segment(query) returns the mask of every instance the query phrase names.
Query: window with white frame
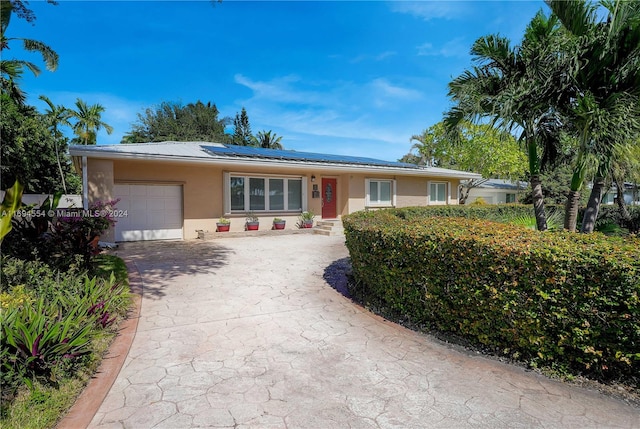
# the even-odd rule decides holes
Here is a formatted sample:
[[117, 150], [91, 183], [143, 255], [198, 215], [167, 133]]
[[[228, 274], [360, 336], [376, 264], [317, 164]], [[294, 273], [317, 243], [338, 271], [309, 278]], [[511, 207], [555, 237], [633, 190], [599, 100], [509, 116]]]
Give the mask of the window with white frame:
[[516, 194], [514, 193], [507, 193], [506, 196], [506, 203], [515, 203], [516, 201]]
[[447, 204], [447, 182], [430, 182], [429, 187], [429, 200], [430, 204]]
[[281, 177], [245, 175], [232, 173], [225, 173], [225, 198], [227, 208], [226, 212], [244, 212], [287, 211], [298, 212], [303, 210], [303, 182], [302, 177]]
[[395, 187], [395, 180], [383, 179], [366, 179], [366, 189], [367, 193], [366, 198], [366, 206], [395, 206], [395, 196], [396, 192]]

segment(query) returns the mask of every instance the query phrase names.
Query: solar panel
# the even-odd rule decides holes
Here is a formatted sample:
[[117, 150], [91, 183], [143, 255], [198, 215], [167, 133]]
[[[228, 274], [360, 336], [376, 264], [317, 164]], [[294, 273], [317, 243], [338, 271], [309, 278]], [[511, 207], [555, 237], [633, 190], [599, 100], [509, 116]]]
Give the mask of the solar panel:
[[340, 155], [324, 154], [308, 152], [300, 152], [289, 150], [272, 149], [251, 147], [247, 146], [227, 145], [224, 147], [203, 145], [202, 147], [212, 154], [231, 157], [243, 157], [267, 159], [300, 161], [326, 163], [366, 165], [402, 168], [419, 168], [415, 165], [406, 163], [387, 161], [372, 158]]

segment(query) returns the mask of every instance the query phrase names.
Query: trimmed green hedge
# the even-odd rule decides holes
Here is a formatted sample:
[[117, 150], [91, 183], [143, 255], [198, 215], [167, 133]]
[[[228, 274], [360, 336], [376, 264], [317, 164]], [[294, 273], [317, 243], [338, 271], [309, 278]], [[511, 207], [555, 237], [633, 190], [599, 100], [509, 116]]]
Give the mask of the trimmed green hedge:
[[550, 366], [604, 380], [630, 376], [640, 381], [640, 239], [634, 238], [624, 240], [596, 234], [587, 235], [563, 232], [541, 233], [516, 226], [476, 219], [413, 216], [418, 210], [405, 209], [355, 213], [343, 218], [347, 246], [350, 253], [354, 276], [366, 299], [416, 323], [459, 335], [536, 366]]
[[[427, 217], [455, 217], [475, 219], [490, 219], [497, 220], [505, 217], [528, 216], [533, 216], [533, 211], [531, 205], [509, 204], [501, 205], [453, 205], [431, 206], [407, 207], [389, 210], [398, 216], [405, 219], [411, 219]], [[564, 213], [563, 207], [557, 206], [553, 206], [553, 210], [560, 210]], [[551, 210], [548, 206], [547, 211]]]
[[[500, 205], [487, 205], [483, 206], [463, 205], [426, 206], [390, 209], [399, 216], [408, 219], [436, 216], [443, 217], [457, 217], [477, 219], [499, 220], [521, 216], [525, 217], [534, 215], [532, 205], [512, 204], [504, 204]], [[617, 205], [601, 205], [596, 226], [603, 227], [608, 224], [615, 224], [623, 228], [627, 228], [636, 234], [640, 226], [640, 206], [627, 206], [631, 219], [631, 225], [625, 224], [621, 219]], [[548, 218], [551, 213], [556, 213], [557, 218], [562, 222], [564, 218], [565, 209], [564, 205], [545, 205]], [[578, 228], [580, 227], [585, 208], [581, 208], [578, 213]]]

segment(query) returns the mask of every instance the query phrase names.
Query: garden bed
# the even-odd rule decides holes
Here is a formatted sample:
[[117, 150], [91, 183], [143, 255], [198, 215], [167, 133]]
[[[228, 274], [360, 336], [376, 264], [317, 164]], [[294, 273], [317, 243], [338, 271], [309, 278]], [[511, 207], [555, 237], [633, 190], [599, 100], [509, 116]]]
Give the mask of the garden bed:
[[[126, 267], [121, 259], [114, 256], [100, 255], [94, 259], [89, 272], [72, 269], [67, 272], [57, 272], [44, 264], [4, 258], [2, 262], [3, 287], [2, 300], [2, 335], [3, 396], [0, 426], [5, 427], [45, 428], [54, 426], [60, 418], [73, 404], [98, 367], [104, 354], [113, 340], [130, 305], [129, 290]], [[60, 340], [57, 344], [51, 334], [57, 320], [68, 326], [67, 334], [57, 336]], [[42, 319], [35, 318], [28, 306], [33, 306], [42, 313]], [[39, 302], [44, 297], [60, 306], [49, 305], [42, 307]], [[30, 337], [32, 354], [25, 352], [25, 344]], [[70, 350], [60, 346], [74, 341], [74, 348]], [[10, 338], [18, 333], [23, 339]], [[47, 337], [52, 338], [45, 343]]]

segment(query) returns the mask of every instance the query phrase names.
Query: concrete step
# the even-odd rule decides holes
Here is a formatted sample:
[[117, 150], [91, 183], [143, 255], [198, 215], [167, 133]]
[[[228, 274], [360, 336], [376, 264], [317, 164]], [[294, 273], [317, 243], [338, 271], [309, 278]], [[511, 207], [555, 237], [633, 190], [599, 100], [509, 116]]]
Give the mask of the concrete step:
[[344, 229], [341, 220], [337, 219], [335, 220], [321, 220], [317, 222], [314, 228], [314, 233], [329, 236], [339, 236], [344, 235]]

